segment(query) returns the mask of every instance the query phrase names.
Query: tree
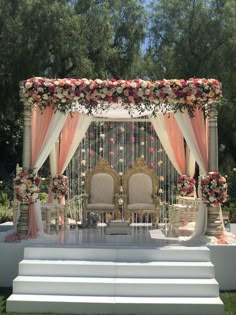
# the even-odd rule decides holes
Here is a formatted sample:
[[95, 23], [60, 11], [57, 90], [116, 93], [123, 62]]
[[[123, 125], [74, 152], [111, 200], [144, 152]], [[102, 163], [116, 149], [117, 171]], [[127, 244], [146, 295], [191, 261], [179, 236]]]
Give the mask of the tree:
[[232, 168], [236, 161], [236, 126], [234, 117], [236, 117], [235, 100], [236, 102], [236, 58], [236, 2], [229, 0], [208, 1], [206, 0], [185, 0], [177, 2], [174, 0], [160, 0], [151, 2], [149, 34], [149, 46], [145, 57], [146, 63], [148, 66], [147, 70], [152, 69], [147, 75], [153, 79], [157, 77], [171, 78], [210, 77], [216, 78], [223, 83], [223, 90], [226, 101], [219, 108], [219, 144], [226, 149], [220, 153], [220, 163], [223, 167], [223, 161], [227, 155], [232, 163], [230, 167]]
[[144, 36], [145, 16], [143, 7], [139, 1], [133, 0], [86, 0], [2, 0], [0, 4], [0, 144], [1, 155], [0, 177], [6, 177], [15, 171], [16, 162], [21, 163], [22, 129], [22, 119], [23, 105], [19, 100], [19, 81], [35, 76], [60, 77], [83, 77], [104, 79], [108, 77], [127, 78], [138, 74], [138, 64], [141, 57], [141, 44]]

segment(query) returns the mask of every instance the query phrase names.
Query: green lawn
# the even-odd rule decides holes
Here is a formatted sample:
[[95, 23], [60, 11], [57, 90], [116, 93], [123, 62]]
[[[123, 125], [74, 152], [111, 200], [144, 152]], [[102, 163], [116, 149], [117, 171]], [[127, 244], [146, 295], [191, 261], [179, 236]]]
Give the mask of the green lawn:
[[[224, 315], [236, 315], [236, 291], [232, 291], [234, 292], [221, 292], [220, 296], [224, 303], [225, 310]], [[9, 314], [11, 313], [6, 313], [6, 300], [11, 293], [11, 288], [0, 288], [0, 314], [10, 315]], [[34, 315], [40, 315], [35, 313], [34, 313]], [[44, 313], [44, 315], [48, 315], [46, 314]], [[18, 313], [13, 313], [16, 314]]]

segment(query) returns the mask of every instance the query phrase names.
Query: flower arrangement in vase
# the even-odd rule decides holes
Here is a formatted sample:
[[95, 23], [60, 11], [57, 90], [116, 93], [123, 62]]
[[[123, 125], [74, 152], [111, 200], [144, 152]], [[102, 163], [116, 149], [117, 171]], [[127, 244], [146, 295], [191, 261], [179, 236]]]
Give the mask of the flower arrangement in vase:
[[208, 176], [203, 176], [201, 179], [201, 190], [202, 200], [207, 204], [211, 206], [215, 206], [216, 207], [227, 201], [228, 196], [227, 193], [227, 185], [226, 178], [219, 174], [219, 172], [209, 172]]
[[52, 178], [52, 192], [55, 198], [56, 198], [59, 200], [60, 200], [68, 194], [69, 187], [68, 186], [68, 177], [63, 175], [57, 175]]
[[31, 204], [35, 202], [39, 199], [39, 195], [40, 191], [39, 187], [41, 180], [40, 178], [34, 170], [24, 170], [17, 174], [15, 180], [14, 178], [15, 189], [16, 199], [21, 202], [27, 204]]
[[194, 197], [195, 195], [195, 179], [186, 175], [182, 175], [178, 178], [177, 185], [177, 190], [179, 195], [185, 197]]

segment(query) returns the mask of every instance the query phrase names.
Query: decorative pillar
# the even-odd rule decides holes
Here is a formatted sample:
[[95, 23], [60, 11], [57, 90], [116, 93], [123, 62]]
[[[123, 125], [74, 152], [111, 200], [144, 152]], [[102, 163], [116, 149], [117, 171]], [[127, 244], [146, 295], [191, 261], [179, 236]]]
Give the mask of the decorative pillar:
[[[208, 168], [209, 172], [218, 171], [218, 126], [217, 122], [218, 112], [215, 104], [208, 105]], [[220, 207], [214, 207], [208, 206], [207, 209], [208, 213], [208, 217], [207, 228], [206, 234], [210, 236], [221, 237], [223, 230], [223, 224], [220, 213], [221, 209]]]
[[[23, 169], [28, 170], [30, 169], [31, 161], [31, 106], [28, 104], [24, 104], [24, 119], [23, 140], [23, 159], [22, 163], [23, 165]], [[20, 213], [16, 228], [16, 232], [18, 236], [20, 239], [24, 238], [27, 234], [28, 233], [29, 221], [29, 205], [27, 204], [21, 204], [20, 207]]]

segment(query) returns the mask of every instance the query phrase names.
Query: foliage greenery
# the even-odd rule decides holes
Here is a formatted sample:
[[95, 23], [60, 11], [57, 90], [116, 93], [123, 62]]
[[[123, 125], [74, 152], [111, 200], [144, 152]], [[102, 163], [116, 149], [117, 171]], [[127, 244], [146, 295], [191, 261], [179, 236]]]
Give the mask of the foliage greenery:
[[22, 164], [22, 117], [23, 105], [20, 101], [19, 92], [19, 82], [35, 76], [58, 78], [85, 78], [94, 79], [99, 78], [103, 80], [112, 78], [125, 80], [138, 78], [153, 81], [160, 79], [214, 78], [223, 83], [224, 104], [218, 107], [219, 115], [218, 124], [219, 128], [220, 172], [230, 176], [236, 161], [236, 105], [236, 75], [235, 66], [236, 44], [236, 0], [219, 1], [189, 0], [178, 1], [172, 0], [147, 1], [141, 0], [72, 0], [15, 0], [13, 1], [0, 1], [0, 24], [1, 34], [0, 57], [0, 156], [0, 181], [9, 179], [15, 171], [16, 163]]

